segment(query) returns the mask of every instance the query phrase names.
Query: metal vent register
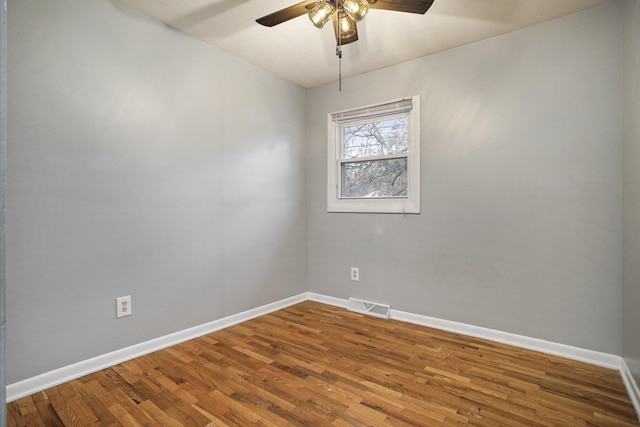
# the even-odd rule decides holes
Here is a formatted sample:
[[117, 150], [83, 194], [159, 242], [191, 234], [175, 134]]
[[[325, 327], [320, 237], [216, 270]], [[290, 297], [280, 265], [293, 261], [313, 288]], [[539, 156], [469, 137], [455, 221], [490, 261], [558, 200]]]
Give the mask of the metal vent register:
[[385, 304], [378, 303], [366, 301], [354, 298], [348, 298], [347, 308], [348, 310], [361, 313], [383, 318], [388, 319], [390, 315], [390, 306]]

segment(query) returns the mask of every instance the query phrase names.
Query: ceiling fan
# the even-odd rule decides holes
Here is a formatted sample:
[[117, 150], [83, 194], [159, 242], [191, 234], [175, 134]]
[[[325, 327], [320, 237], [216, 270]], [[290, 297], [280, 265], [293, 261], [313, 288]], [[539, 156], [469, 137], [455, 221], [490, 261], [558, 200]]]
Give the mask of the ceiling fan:
[[339, 46], [358, 41], [356, 22], [362, 20], [370, 8], [412, 13], [423, 14], [430, 8], [435, 0], [306, 0], [299, 3], [257, 19], [256, 22], [265, 26], [272, 27], [307, 13], [312, 23], [320, 29], [331, 19], [333, 23], [336, 41]]
[[339, 92], [342, 87], [342, 45], [348, 44], [358, 40], [356, 22], [362, 20], [370, 8], [412, 13], [423, 14], [430, 8], [435, 0], [306, 0], [257, 19], [256, 22], [267, 27], [272, 27], [302, 15], [307, 14], [314, 25], [318, 28], [322, 28], [331, 19], [333, 24], [336, 41], [336, 54], [339, 59]]

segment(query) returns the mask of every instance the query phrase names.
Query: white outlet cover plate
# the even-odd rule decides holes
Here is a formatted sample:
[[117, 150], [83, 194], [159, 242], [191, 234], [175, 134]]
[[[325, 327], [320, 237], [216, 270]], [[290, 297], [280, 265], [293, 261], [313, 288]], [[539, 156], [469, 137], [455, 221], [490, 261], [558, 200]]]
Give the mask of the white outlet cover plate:
[[119, 318], [131, 315], [132, 313], [131, 296], [125, 296], [116, 298], [116, 317]]

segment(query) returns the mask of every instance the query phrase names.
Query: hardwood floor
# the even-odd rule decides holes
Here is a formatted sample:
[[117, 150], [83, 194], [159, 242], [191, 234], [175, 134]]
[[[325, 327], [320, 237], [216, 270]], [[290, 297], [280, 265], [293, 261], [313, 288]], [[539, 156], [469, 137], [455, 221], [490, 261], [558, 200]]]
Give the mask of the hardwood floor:
[[490, 426], [636, 426], [640, 425], [618, 372], [583, 363], [469, 337], [404, 323], [365, 316], [334, 307], [308, 301], [122, 364], [10, 403], [7, 408], [9, 426], [360, 426], [425, 426], [448, 425]]

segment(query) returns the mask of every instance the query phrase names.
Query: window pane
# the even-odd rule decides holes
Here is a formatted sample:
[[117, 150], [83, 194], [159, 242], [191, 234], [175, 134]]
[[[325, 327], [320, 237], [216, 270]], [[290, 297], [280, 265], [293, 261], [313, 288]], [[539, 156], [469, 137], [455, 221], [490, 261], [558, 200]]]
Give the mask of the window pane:
[[403, 158], [345, 163], [342, 164], [342, 197], [407, 197], [407, 157]]
[[404, 116], [395, 118], [346, 126], [342, 127], [343, 141], [343, 158], [347, 159], [405, 153], [407, 152], [408, 144], [408, 117]]

